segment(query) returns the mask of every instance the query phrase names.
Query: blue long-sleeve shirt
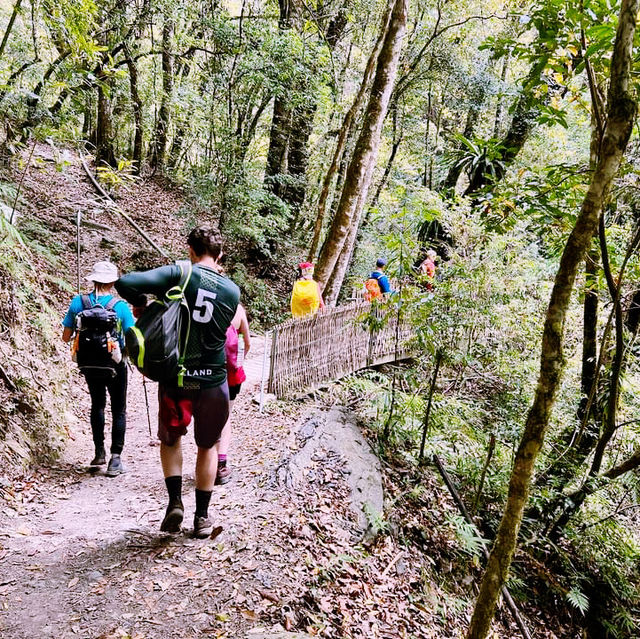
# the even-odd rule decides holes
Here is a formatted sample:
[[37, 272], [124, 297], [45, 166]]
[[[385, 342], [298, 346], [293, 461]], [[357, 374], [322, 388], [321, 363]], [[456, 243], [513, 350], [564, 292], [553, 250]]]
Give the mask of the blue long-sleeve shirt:
[[381, 292], [384, 294], [391, 292], [391, 288], [389, 280], [387, 276], [381, 271], [376, 270], [372, 272], [370, 278], [377, 280], [380, 287]]

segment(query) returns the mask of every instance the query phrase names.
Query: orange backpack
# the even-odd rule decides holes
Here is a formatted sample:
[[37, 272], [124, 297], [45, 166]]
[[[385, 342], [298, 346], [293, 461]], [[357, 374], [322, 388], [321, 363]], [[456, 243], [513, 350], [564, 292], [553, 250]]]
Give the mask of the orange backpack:
[[370, 278], [365, 282], [365, 286], [364, 299], [370, 302], [374, 300], [382, 297], [382, 292], [378, 280], [374, 278]]

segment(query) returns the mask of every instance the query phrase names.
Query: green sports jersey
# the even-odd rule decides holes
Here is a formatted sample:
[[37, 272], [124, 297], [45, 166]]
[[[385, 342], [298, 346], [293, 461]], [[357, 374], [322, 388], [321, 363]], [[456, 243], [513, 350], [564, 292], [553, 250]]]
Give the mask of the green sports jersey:
[[[239, 299], [240, 292], [237, 286], [229, 279], [221, 275], [210, 267], [194, 264], [191, 276], [185, 291], [185, 298], [189, 307], [190, 319], [189, 335], [185, 348], [185, 365], [184, 388], [208, 388], [218, 386], [224, 383], [226, 379], [225, 350], [226, 332], [235, 314]], [[119, 294], [134, 306], [145, 306], [147, 293], [160, 299], [171, 288], [179, 284], [181, 277], [181, 267], [175, 264], [165, 266], [144, 272], [136, 272], [125, 275], [116, 282], [115, 287]]]

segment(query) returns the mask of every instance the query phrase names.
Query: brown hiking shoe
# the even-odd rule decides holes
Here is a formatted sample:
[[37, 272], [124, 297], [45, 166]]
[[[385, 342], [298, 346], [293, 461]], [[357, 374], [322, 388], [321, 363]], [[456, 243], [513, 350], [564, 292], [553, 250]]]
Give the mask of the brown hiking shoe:
[[170, 503], [167, 508], [165, 516], [161, 524], [160, 530], [164, 532], [175, 533], [179, 533], [181, 529], [181, 524], [184, 517], [184, 508], [182, 502], [178, 502], [174, 503]]
[[222, 485], [227, 483], [231, 478], [231, 470], [228, 465], [222, 468], [218, 468], [215, 481], [215, 485]]
[[214, 529], [213, 524], [209, 518], [200, 517], [196, 515], [194, 519], [193, 535], [195, 538], [202, 539], [206, 538], [210, 536]]

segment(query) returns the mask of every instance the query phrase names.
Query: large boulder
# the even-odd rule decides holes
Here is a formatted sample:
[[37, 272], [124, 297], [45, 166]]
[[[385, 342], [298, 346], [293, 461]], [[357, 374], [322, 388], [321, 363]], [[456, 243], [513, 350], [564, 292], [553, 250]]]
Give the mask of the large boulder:
[[308, 472], [318, 457], [319, 451], [329, 451], [341, 457], [344, 465], [343, 474], [351, 490], [351, 506], [357, 517], [358, 524], [363, 534], [370, 533], [370, 522], [383, 514], [384, 498], [380, 462], [358, 428], [355, 418], [346, 410], [341, 408], [334, 408], [326, 413], [317, 413], [303, 423], [297, 433], [297, 439], [301, 447], [279, 470], [279, 479], [289, 487], [294, 488], [302, 482], [307, 481]]

